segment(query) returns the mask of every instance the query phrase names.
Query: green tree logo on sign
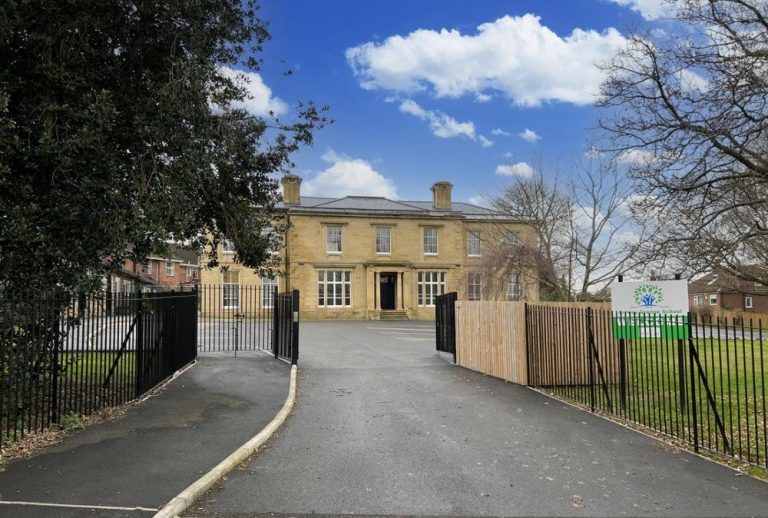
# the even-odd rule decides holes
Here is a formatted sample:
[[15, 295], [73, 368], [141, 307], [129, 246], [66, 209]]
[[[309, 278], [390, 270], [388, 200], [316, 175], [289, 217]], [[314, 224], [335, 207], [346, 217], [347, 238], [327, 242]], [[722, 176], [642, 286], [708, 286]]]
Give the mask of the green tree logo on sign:
[[634, 292], [634, 302], [639, 305], [645, 307], [652, 307], [657, 305], [663, 301], [663, 290], [659, 287], [653, 284], [642, 284], [636, 288]]

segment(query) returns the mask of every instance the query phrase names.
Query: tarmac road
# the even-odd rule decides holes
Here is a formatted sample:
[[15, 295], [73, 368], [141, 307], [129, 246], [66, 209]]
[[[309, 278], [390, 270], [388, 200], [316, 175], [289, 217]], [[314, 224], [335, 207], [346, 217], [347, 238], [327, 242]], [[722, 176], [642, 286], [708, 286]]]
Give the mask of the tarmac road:
[[232, 473], [221, 486], [185, 515], [246, 516], [263, 513], [357, 515], [546, 516], [768, 516], [768, 485], [693, 455], [673, 449], [657, 441], [527, 389], [457, 367], [434, 352], [434, 324], [409, 322], [319, 322], [302, 324], [298, 406], [277, 437], [244, 468]]

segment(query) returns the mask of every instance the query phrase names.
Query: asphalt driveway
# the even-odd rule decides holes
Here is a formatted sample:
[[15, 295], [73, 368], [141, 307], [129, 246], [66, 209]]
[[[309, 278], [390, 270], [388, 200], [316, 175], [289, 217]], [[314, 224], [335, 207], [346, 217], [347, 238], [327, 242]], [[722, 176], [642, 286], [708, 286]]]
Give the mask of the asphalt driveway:
[[321, 322], [302, 324], [299, 398], [294, 413], [266, 449], [253, 457], [249, 466], [235, 472], [189, 515], [252, 515], [258, 513], [321, 514], [505, 516], [768, 516], [768, 485], [688, 453], [671, 450], [659, 442], [521, 387], [457, 367], [434, 352], [434, 324], [407, 322]]

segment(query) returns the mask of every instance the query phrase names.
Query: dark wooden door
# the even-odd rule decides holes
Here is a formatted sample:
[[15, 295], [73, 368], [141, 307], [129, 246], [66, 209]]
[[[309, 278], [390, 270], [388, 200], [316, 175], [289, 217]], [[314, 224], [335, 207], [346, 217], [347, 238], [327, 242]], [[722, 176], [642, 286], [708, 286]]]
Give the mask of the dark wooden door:
[[392, 310], [396, 309], [396, 274], [392, 273], [382, 273], [380, 276], [380, 301], [382, 310]]

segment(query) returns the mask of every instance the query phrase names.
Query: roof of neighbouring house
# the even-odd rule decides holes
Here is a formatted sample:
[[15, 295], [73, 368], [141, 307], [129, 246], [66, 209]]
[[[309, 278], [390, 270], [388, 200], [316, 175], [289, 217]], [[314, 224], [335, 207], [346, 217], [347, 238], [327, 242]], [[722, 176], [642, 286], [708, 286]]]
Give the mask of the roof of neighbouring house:
[[768, 294], [768, 287], [758, 282], [744, 280], [724, 272], [711, 272], [689, 283], [689, 293], [693, 294], [702, 293], [734, 292], [757, 293]]

